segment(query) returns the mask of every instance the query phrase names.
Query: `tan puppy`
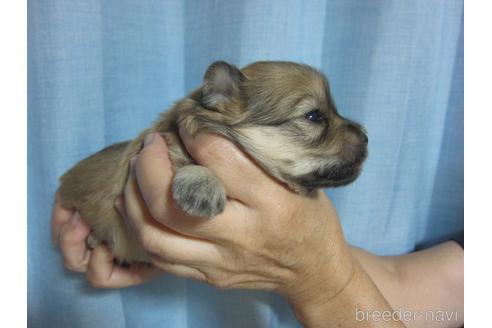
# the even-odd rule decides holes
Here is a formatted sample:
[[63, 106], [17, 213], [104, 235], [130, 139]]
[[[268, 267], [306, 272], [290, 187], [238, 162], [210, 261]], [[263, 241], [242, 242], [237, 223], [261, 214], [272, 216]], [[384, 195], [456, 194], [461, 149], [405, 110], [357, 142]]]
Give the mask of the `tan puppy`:
[[339, 186], [352, 182], [359, 175], [362, 164], [367, 155], [367, 136], [359, 125], [340, 116], [337, 111], [329, 92], [328, 83], [321, 73], [308, 66], [287, 62], [256, 62], [240, 70], [224, 62], [216, 62], [208, 68], [202, 85], [163, 114], [155, 124], [134, 140], [113, 145], [80, 162], [61, 177], [61, 185], [58, 191], [63, 208], [76, 208], [92, 227], [91, 239], [106, 243], [112, 247], [115, 256], [120, 262], [149, 261], [149, 257], [142, 249], [114, 207], [115, 200], [122, 192], [127, 177], [129, 160], [141, 149], [143, 139], [148, 133], [157, 132], [164, 136], [169, 148], [169, 155], [175, 171], [172, 194], [174, 199], [183, 211], [191, 215], [211, 218], [223, 212], [226, 200], [225, 188], [211, 169], [198, 165], [190, 158], [180, 140], [178, 132], [181, 126], [193, 136], [202, 131], [218, 133], [238, 144], [247, 153], [267, 172], [298, 193], [307, 194], [315, 188]]

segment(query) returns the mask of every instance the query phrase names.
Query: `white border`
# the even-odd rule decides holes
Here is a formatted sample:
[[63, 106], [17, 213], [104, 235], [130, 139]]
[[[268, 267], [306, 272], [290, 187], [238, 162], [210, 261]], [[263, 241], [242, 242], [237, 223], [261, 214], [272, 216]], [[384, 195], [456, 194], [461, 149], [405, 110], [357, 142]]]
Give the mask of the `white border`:
[[465, 1], [465, 26], [464, 30], [465, 56], [465, 183], [465, 326], [472, 327], [486, 327], [491, 320], [490, 297], [492, 293], [492, 246], [492, 206], [491, 177], [492, 163], [491, 159], [492, 143], [492, 123], [491, 119], [492, 103], [492, 84], [490, 80], [492, 76], [491, 66], [492, 56], [490, 37], [491, 26], [490, 21], [492, 5], [485, 1], [479, 2]]
[[[490, 17], [492, 12], [490, 3], [480, 1], [481, 7], [476, 7], [478, 2], [467, 1], [465, 7], [465, 200], [465, 229], [466, 233], [465, 270], [465, 294], [466, 305], [465, 319], [467, 326], [476, 327], [482, 326], [490, 321], [488, 317], [492, 281], [491, 246], [492, 238], [492, 202], [491, 181], [492, 122], [490, 113], [492, 109], [491, 99], [492, 95], [491, 70], [492, 52], [490, 48]], [[3, 232], [0, 247], [2, 254], [1, 284], [2, 296], [2, 323], [14, 327], [26, 324], [26, 288], [27, 256], [26, 167], [26, 105], [26, 49], [26, 19], [27, 7], [24, 1], [3, 1], [0, 6], [1, 17], [0, 22], [0, 38], [4, 46], [2, 50], [0, 84], [2, 106], [0, 112], [2, 150], [1, 179], [3, 188], [1, 188]]]
[[27, 125], [27, 78], [27, 54], [27, 4], [23, 1], [1, 1], [0, 6], [0, 39], [2, 43], [0, 75], [1, 104], [0, 113], [0, 135], [2, 142], [2, 153], [0, 174], [1, 188], [1, 223], [2, 231], [0, 241], [0, 257], [2, 261], [0, 287], [2, 300], [0, 322], [2, 327], [19, 327], [27, 325], [26, 301], [27, 297], [27, 212], [26, 205], [27, 195], [26, 191], [27, 185], [27, 137], [26, 133]]

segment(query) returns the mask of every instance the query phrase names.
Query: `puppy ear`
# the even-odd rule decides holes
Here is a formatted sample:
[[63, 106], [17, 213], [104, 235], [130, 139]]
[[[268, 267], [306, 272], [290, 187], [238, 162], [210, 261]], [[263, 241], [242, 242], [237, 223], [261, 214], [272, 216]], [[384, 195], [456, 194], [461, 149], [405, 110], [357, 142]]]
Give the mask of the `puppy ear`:
[[201, 100], [204, 106], [207, 107], [214, 108], [221, 103], [240, 97], [240, 87], [245, 78], [238, 68], [223, 61], [217, 61], [210, 65], [205, 74]]

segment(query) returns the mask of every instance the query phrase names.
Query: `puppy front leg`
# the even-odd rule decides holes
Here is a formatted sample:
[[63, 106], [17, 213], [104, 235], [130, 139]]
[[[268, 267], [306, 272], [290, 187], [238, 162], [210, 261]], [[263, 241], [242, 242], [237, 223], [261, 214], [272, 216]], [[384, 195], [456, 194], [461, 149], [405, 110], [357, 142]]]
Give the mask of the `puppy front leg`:
[[183, 211], [190, 215], [203, 217], [212, 218], [223, 212], [226, 202], [226, 194], [225, 189], [222, 183], [213, 171], [205, 167], [196, 165], [188, 165], [178, 169], [174, 177], [172, 190], [174, 199]]

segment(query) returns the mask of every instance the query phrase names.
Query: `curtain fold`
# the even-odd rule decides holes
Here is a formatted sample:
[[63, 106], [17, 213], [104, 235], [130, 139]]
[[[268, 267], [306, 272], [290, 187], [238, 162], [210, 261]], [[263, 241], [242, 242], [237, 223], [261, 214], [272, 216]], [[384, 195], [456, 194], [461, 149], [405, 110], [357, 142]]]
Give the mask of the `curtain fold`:
[[60, 254], [51, 246], [49, 219], [58, 177], [79, 160], [107, 145], [134, 137], [175, 101], [198, 86], [208, 65], [215, 60], [225, 60], [240, 66], [259, 60], [287, 60], [306, 63], [322, 70], [328, 77], [335, 101], [342, 114], [363, 124], [368, 131], [370, 154], [361, 177], [350, 186], [326, 191], [335, 202], [348, 242], [381, 255], [409, 252], [422, 245], [435, 243], [463, 229], [463, 0], [371, 1], [344, 0], [336, 1], [106, 1], [30, 0], [28, 4], [28, 320], [31, 327], [300, 327], [285, 300], [272, 293], [248, 291], [220, 291], [204, 284], [167, 275], [143, 286], [113, 291], [92, 289], [80, 275], [64, 271]]

